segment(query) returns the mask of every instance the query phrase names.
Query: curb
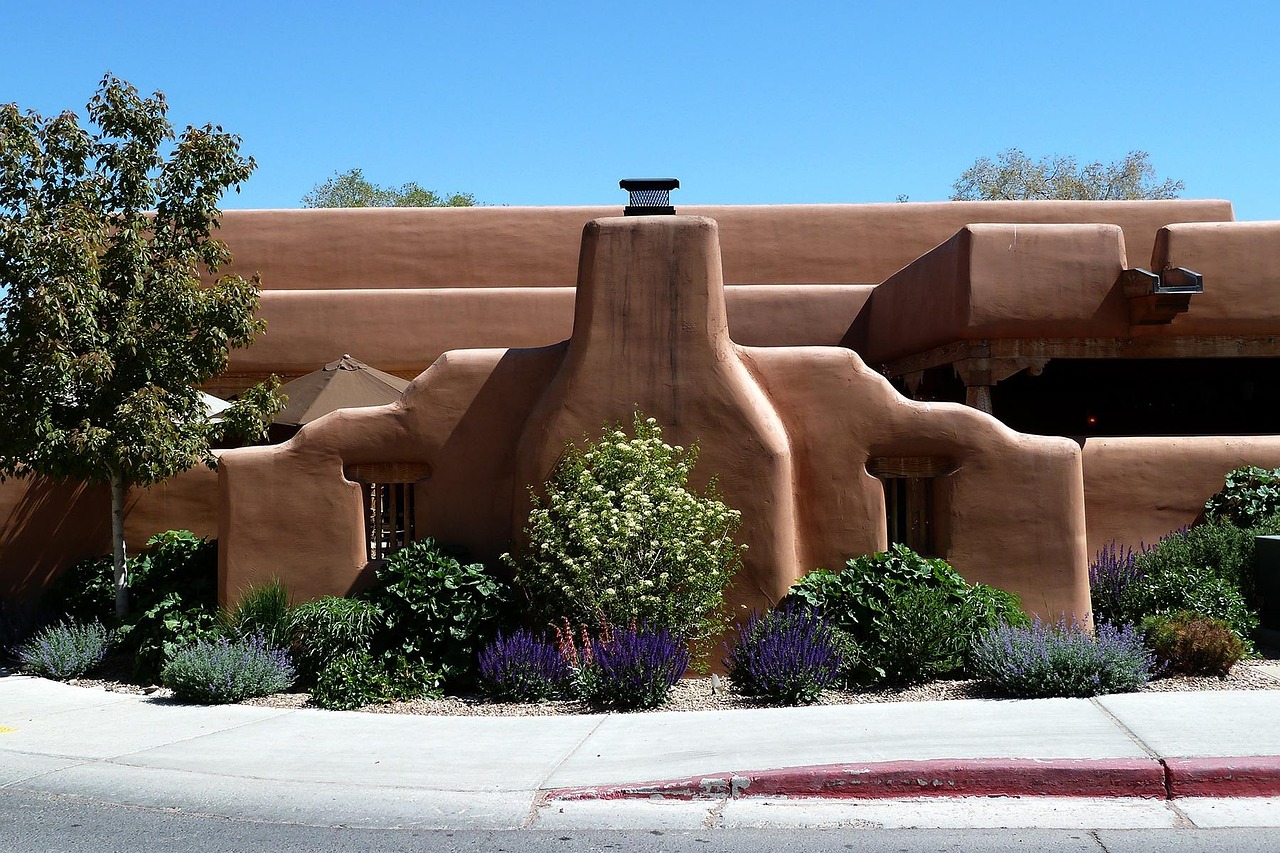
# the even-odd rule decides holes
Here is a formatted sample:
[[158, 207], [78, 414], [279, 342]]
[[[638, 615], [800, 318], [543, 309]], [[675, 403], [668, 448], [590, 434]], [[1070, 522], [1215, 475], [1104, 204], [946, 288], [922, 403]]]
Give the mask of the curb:
[[1157, 759], [948, 759], [819, 765], [769, 770], [733, 772], [640, 783], [551, 789], [544, 793], [547, 800], [681, 799], [686, 800], [774, 796], [874, 799], [878, 798], [996, 796], [1118, 797], [1169, 799], [1181, 797], [1243, 797], [1280, 796], [1280, 757], [1258, 757]]

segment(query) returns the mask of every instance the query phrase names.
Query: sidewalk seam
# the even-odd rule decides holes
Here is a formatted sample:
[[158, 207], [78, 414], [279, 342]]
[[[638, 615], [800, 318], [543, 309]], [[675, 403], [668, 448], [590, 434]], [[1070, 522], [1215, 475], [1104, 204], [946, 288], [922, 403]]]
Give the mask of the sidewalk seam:
[[556, 763], [537, 785], [537, 790], [542, 791], [546, 790], [547, 783], [563, 765], [577, 753], [582, 747], [598, 730], [611, 715], [605, 713], [592, 728]]

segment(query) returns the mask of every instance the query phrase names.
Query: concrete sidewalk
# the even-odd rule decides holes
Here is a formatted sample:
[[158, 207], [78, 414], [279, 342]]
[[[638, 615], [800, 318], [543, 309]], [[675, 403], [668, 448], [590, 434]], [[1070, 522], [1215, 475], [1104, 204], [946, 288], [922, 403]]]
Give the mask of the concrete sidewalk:
[[520, 826], [548, 802], [614, 798], [899, 797], [910, 795], [1041, 795], [1149, 798], [1280, 796], [1280, 691], [1123, 694], [1093, 699], [977, 700], [723, 711], [535, 717], [432, 717], [230, 706], [200, 707], [70, 686], [23, 676], [0, 677], [0, 786], [163, 808], [191, 809], [195, 801], [212, 814], [230, 812], [251, 819], [329, 821], [349, 814], [352, 823], [448, 814], [472, 822]]

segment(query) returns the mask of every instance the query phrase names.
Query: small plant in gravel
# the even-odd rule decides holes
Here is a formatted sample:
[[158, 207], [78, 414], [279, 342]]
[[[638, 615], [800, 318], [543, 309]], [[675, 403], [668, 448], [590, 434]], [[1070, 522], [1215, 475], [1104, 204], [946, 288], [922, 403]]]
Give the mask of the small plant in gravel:
[[346, 655], [369, 651], [376, 631], [382, 622], [382, 613], [376, 605], [362, 600], [328, 596], [296, 606], [290, 614], [290, 632], [293, 639], [292, 647], [300, 679], [311, 684], [330, 662]]
[[1225, 677], [1231, 669], [1245, 654], [1245, 645], [1224, 621], [1191, 612], [1184, 611], [1173, 615], [1148, 617], [1143, 623], [1142, 628], [1147, 645], [1152, 649], [1159, 664], [1166, 670], [1189, 675], [1213, 675]]
[[973, 657], [976, 674], [1002, 694], [1022, 698], [1059, 697], [1086, 697], [1100, 694], [1133, 691], [1146, 684], [1154, 673], [1155, 659], [1144, 644], [1140, 631], [1132, 625], [1116, 626], [1109, 623], [1098, 623], [1095, 636], [1074, 620], [1046, 625], [1037, 620], [1030, 626], [997, 626], [981, 634], [974, 646]]
[[391, 654], [375, 655], [365, 650], [342, 655], [330, 661], [319, 673], [311, 693], [311, 701], [316, 706], [332, 710], [351, 710], [365, 706], [440, 697], [443, 679], [440, 671], [420, 659]]
[[44, 627], [19, 647], [18, 658], [24, 669], [35, 675], [56, 680], [64, 680], [81, 677], [103, 660], [112, 643], [112, 633], [98, 623], [80, 624], [68, 621]]
[[746, 625], [738, 627], [735, 642], [725, 663], [735, 688], [745, 695], [778, 704], [801, 705], [816, 702], [823, 690], [839, 681], [843, 663], [845, 642], [834, 627], [828, 626], [815, 610], [782, 608], [763, 615], [753, 613]]
[[576, 676], [576, 691], [584, 701], [596, 708], [626, 711], [656, 708], [665, 701], [671, 689], [687, 669], [690, 661], [688, 641], [667, 629], [633, 627], [617, 628], [590, 642]]
[[283, 691], [293, 684], [295, 672], [287, 651], [271, 647], [260, 635], [245, 638], [201, 640], [177, 650], [161, 672], [161, 683], [172, 690], [177, 700], [196, 704], [227, 704]]
[[480, 686], [487, 695], [498, 700], [521, 702], [536, 702], [544, 700], [561, 693], [570, 680], [570, 667], [557, 644], [526, 629], [521, 629], [507, 637], [500, 633], [481, 653], [479, 660]]

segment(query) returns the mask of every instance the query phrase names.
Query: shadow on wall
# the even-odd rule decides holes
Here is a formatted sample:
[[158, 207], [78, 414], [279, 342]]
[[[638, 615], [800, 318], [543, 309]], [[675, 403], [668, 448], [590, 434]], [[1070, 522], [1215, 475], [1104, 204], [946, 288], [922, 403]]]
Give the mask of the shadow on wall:
[[0, 486], [0, 553], [4, 555], [4, 566], [0, 573], [0, 598], [27, 599], [37, 597], [59, 573], [81, 559], [102, 555], [110, 549], [110, 499], [107, 487], [72, 481], [58, 482], [42, 476], [3, 482]]

